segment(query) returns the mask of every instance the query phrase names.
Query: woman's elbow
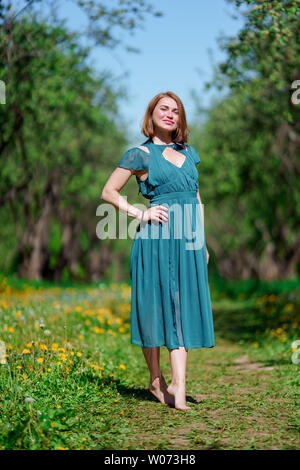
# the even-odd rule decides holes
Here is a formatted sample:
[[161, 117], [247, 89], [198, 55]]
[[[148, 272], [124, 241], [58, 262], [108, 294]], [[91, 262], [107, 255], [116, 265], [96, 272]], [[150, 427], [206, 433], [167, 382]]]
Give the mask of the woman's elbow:
[[104, 187], [101, 193], [101, 196], [100, 196], [102, 200], [107, 200], [108, 194], [107, 189], [108, 188]]
[[106, 201], [107, 202], [111, 202], [114, 198], [114, 190], [110, 188], [104, 187], [101, 194], [101, 199]]

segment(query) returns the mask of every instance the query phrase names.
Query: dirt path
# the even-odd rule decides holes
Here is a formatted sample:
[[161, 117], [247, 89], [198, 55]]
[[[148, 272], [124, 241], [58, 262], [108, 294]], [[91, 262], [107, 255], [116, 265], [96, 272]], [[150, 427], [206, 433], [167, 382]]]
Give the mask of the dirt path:
[[[300, 444], [295, 395], [288, 385], [289, 380], [294, 377], [296, 371], [293, 363], [275, 366], [268, 366], [263, 362], [253, 361], [245, 348], [217, 338], [215, 349], [189, 350], [187, 377], [187, 402], [193, 409], [189, 412], [181, 412], [156, 402], [150, 396], [135, 404], [138, 414], [129, 406], [131, 416], [130, 420], [133, 432], [127, 443], [127, 448], [146, 449], [298, 449]], [[166, 380], [170, 381], [168, 351], [161, 347], [161, 364]], [[145, 388], [145, 382], [148, 378], [145, 374], [143, 382], [138, 385]]]

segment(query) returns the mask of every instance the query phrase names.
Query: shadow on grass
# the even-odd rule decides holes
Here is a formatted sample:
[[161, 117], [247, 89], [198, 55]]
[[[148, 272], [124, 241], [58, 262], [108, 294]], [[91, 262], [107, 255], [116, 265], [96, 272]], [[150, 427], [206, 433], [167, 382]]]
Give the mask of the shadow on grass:
[[[146, 388], [136, 387], [133, 383], [132, 385], [121, 379], [115, 377], [113, 378], [108, 375], [101, 378], [94, 375], [89, 371], [80, 374], [77, 384], [85, 385], [87, 383], [95, 385], [103, 389], [107, 388], [114, 389], [119, 393], [125, 397], [137, 400], [138, 401], [150, 401], [159, 402], [159, 400]], [[186, 394], [186, 401], [191, 402], [189, 403], [199, 404], [203, 403], [204, 400], [198, 401], [191, 396]]]
[[[120, 382], [119, 380], [115, 380], [115, 384], [119, 393], [124, 396], [129, 397], [130, 397], [139, 401], [150, 401], [159, 403], [159, 400], [150, 393], [147, 389], [148, 388], [141, 388], [133, 386], [130, 386]], [[186, 397], [186, 401], [195, 404], [199, 404], [203, 402], [203, 400], [199, 401], [198, 401], [191, 396], [187, 395]]]

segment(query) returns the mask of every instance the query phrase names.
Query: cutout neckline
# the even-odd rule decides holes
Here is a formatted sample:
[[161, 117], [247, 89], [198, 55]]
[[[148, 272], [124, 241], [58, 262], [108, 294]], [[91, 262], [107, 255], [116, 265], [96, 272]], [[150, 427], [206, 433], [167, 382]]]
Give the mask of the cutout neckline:
[[[179, 169], [181, 169], [184, 165], [187, 159], [187, 157], [188, 156], [184, 155], [185, 158], [182, 164], [180, 165], [182, 166], [179, 166], [167, 159], [163, 154], [163, 151], [162, 153], [162, 158], [166, 161], [168, 162], [172, 165]], [[180, 153], [179, 151], [178, 153]]]
[[[154, 143], [152, 138], [150, 138], [147, 142], [157, 147], [162, 147], [166, 148], [168, 147], [172, 148], [177, 151], [175, 152], [182, 153], [175, 149], [178, 147], [182, 147], [182, 144], [178, 143], [166, 144], [156, 144]], [[164, 149], [161, 153], [162, 158], [173, 166], [179, 169], [183, 168], [183, 167], [185, 164], [187, 159], [187, 155], [184, 155], [185, 158], [181, 166], [179, 166], [176, 164], [167, 159], [163, 154]], [[181, 148], [182, 150], [184, 149], [182, 148]]]

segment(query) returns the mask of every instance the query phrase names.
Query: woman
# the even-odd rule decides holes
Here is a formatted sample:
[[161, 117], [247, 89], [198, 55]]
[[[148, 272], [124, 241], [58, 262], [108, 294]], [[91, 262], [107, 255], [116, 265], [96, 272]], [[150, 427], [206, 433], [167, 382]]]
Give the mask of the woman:
[[[148, 138], [142, 145], [126, 151], [103, 189], [102, 198], [130, 216], [140, 220], [131, 248], [130, 267], [132, 286], [131, 309], [131, 343], [141, 347], [150, 372], [150, 381], [149, 390], [160, 402], [175, 406], [179, 410], [191, 410], [186, 404], [185, 384], [186, 368], [188, 348], [214, 348], [214, 330], [207, 270], [209, 255], [206, 247], [204, 231], [204, 216], [198, 186], [198, 173], [196, 165], [201, 161], [193, 146], [187, 145], [188, 131], [184, 108], [180, 99], [172, 91], [156, 95], [150, 102], [145, 113], [142, 131]], [[147, 210], [143, 211], [131, 205], [120, 195], [120, 191], [134, 173], [140, 191], [151, 202]], [[167, 385], [160, 368], [160, 346], [165, 346], [169, 349], [172, 375], [171, 385]]]

